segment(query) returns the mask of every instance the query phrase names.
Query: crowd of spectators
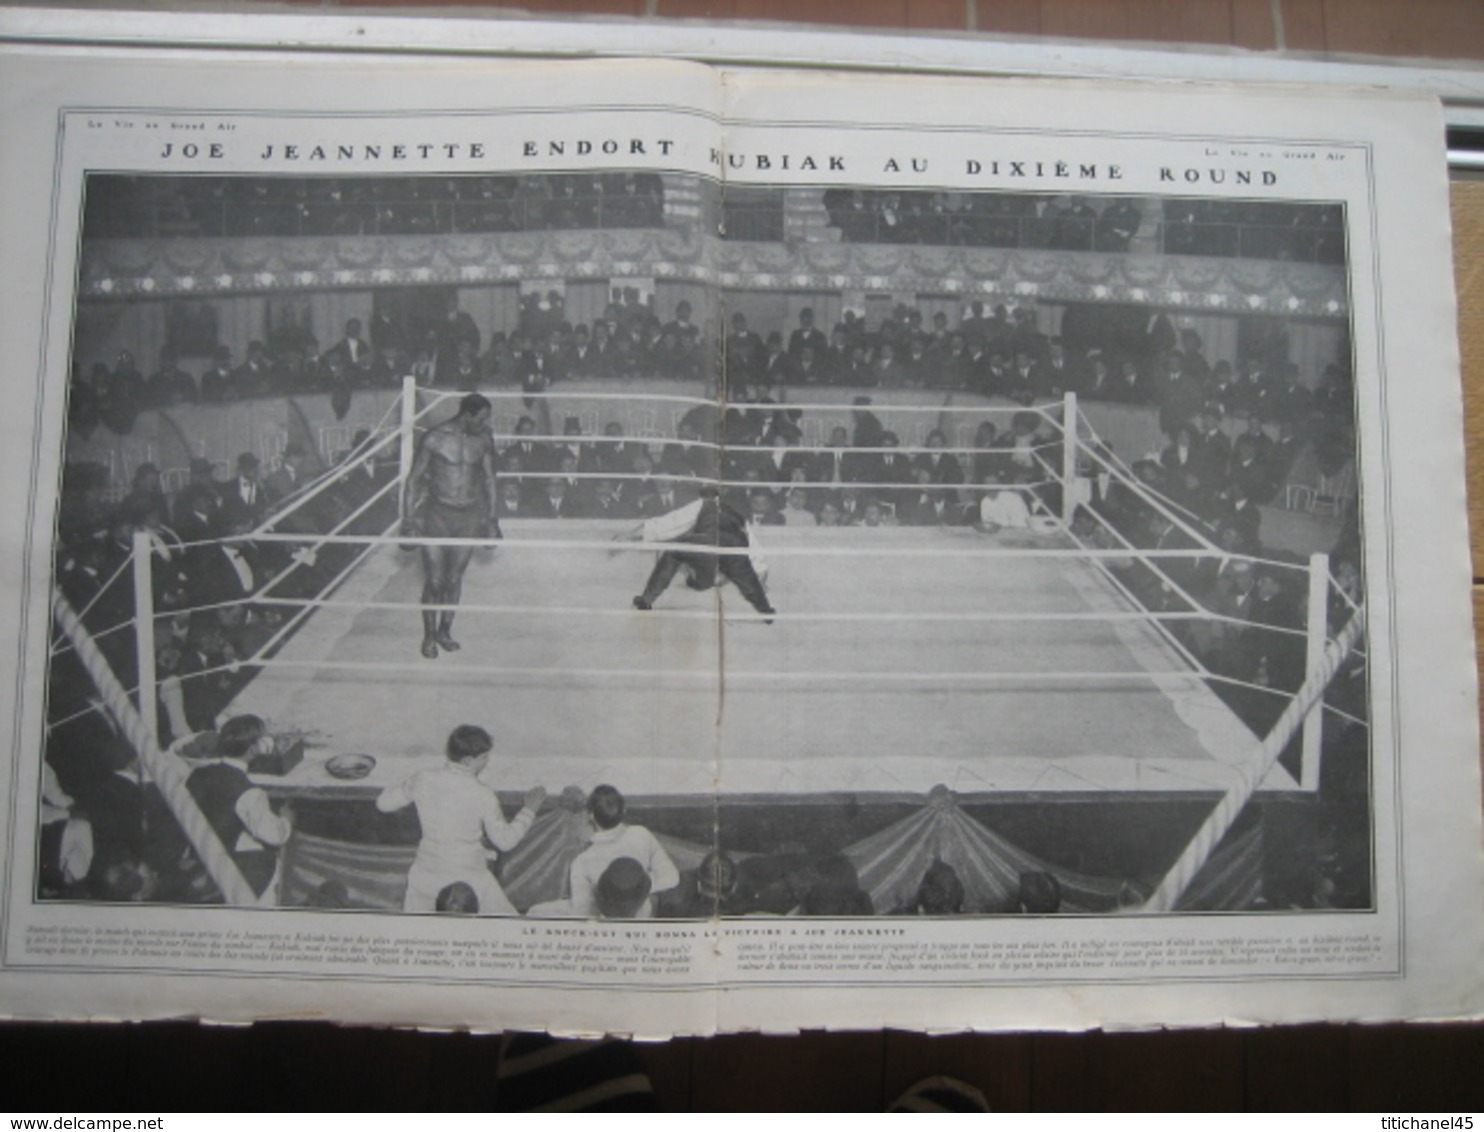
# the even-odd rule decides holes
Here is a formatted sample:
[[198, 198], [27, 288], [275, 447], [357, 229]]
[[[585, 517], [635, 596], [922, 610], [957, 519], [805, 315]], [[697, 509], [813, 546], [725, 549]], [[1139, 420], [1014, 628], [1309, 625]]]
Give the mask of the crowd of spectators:
[[[1060, 511], [1060, 489], [1045, 470], [1061, 466], [1055, 435], [1032, 410], [1013, 414], [1004, 428], [982, 420], [971, 451], [950, 451], [943, 433], [930, 434], [921, 449], [904, 454], [865, 396], [851, 406], [852, 428], [838, 427], [822, 450], [800, 445], [802, 413], [764, 395], [720, 413], [704, 405], [682, 419], [675, 438], [659, 443], [630, 439], [615, 420], [588, 437], [575, 417], [563, 420], [560, 439], [542, 436], [535, 416], [524, 417], [500, 452], [500, 513], [504, 518], [643, 517], [664, 513], [691, 499], [698, 480], [720, 474], [731, 497], [761, 524], [890, 526], [975, 525], [988, 532]], [[140, 467], [129, 495], [113, 508], [102, 503], [96, 478], [73, 468], [58, 533], [58, 578], [127, 682], [132, 663], [133, 635], [107, 632], [131, 615], [129, 578], [103, 585], [126, 561], [131, 535], [143, 528], [155, 543], [156, 604], [162, 614], [156, 674], [161, 690], [157, 727], [163, 741], [210, 729], [252, 672], [239, 665], [282, 626], [281, 607], [253, 600], [269, 580], [297, 573], [303, 588], [279, 584], [280, 596], [312, 593], [337, 566], [333, 547], [305, 559], [283, 544], [202, 544], [200, 538], [244, 533], [306, 481], [306, 453], [290, 445], [282, 467], [265, 477], [251, 454], [242, 454], [229, 482], [198, 461], [193, 482], [168, 499], [153, 467]], [[1256, 686], [1293, 691], [1303, 674], [1303, 616], [1303, 575], [1239, 557], [1264, 552], [1254, 500], [1266, 500], [1293, 453], [1291, 425], [1273, 438], [1254, 417], [1231, 444], [1211, 403], [1178, 400], [1183, 362], [1165, 380], [1170, 443], [1160, 457], [1135, 462], [1140, 488], [1119, 484], [1086, 500], [1073, 530], [1088, 543], [1172, 549], [1213, 541], [1226, 552], [1177, 561], [1151, 560], [1118, 567], [1128, 587], [1153, 611], [1191, 611], [1196, 601], [1223, 618], [1177, 623], [1178, 636], [1218, 675]], [[113, 899], [213, 900], [217, 893], [175, 831], [173, 819], [139, 782], [129, 747], [93, 714], [56, 730], [48, 752], [71, 815], [92, 813], [109, 793], [131, 790], [147, 800], [128, 809], [152, 841], [128, 826], [85, 879], [44, 879], [54, 893]], [[716, 906], [724, 914], [872, 915], [849, 860], [838, 854], [780, 853], [734, 857], [719, 853], [656, 888], [649, 867], [605, 878], [610, 861], [591, 875], [591, 906], [569, 914], [690, 916]], [[330, 478], [332, 489], [296, 520], [306, 539], [346, 516], [395, 475], [384, 463], [350, 461]], [[953, 914], [962, 910], [962, 883], [939, 861], [895, 914]], [[997, 911], [1054, 911], [1057, 905], [1055, 878], [1033, 873], [1024, 880], [1025, 900]], [[86, 700], [64, 649], [54, 672], [55, 710]], [[1335, 615], [1360, 594], [1355, 559], [1343, 559]], [[440, 910], [477, 912], [478, 902], [459, 890], [439, 899]], [[384, 528], [396, 505], [388, 499], [366, 529]], [[1025, 503], [1018, 513], [1000, 505], [1009, 494]], [[706, 436], [725, 437], [724, 457]], [[1236, 696], [1239, 713], [1258, 702]]]
[[654, 173], [619, 172], [606, 174], [538, 174], [495, 176], [338, 178], [315, 177], [141, 177], [113, 174], [94, 175], [88, 180], [85, 224], [90, 238], [420, 235], [661, 226], [664, 214], [663, 180]]
[[1338, 205], [1181, 198], [1167, 198], [1162, 205], [1161, 246], [1165, 253], [1343, 265], [1346, 261], [1343, 208]]
[[[950, 916], [968, 913], [1049, 914], [1062, 910], [1061, 885], [1050, 871], [1025, 871], [1015, 892], [991, 907], [970, 899], [955, 867], [937, 858], [928, 865], [914, 889], [880, 910], [861, 886], [857, 868], [843, 852], [792, 850], [764, 853], [707, 852], [695, 867], [681, 870], [658, 837], [628, 814], [623, 793], [604, 783], [585, 796], [573, 786], [554, 802], [557, 809], [580, 807], [586, 820], [566, 827], [571, 840], [560, 871], [560, 891], [519, 911], [508, 899], [494, 860], [522, 843], [548, 797], [541, 787], [527, 791], [513, 820], [479, 775], [488, 761], [491, 741], [482, 727], [457, 727], [449, 740], [447, 762], [419, 770], [379, 792], [375, 808], [388, 813], [415, 807], [421, 842], [408, 877], [404, 910], [457, 915], [525, 915], [538, 918], [707, 918], [715, 916]], [[45, 790], [48, 806], [40, 894], [45, 898], [96, 899], [117, 902], [217, 903], [223, 897], [162, 796], [126, 743], [99, 724], [89, 736], [96, 758], [79, 763], [75, 745], [48, 754]], [[252, 758], [274, 745], [263, 719], [241, 714], [194, 735], [167, 757], [180, 758], [187, 788], [256, 898], [277, 905], [282, 885], [281, 853], [300, 819], [293, 803], [275, 803], [250, 778]], [[340, 879], [315, 885], [302, 900], [306, 907], [361, 908]]]
[[[826, 334], [804, 310], [796, 326], [758, 335], [736, 314], [722, 345], [730, 405], [701, 405], [678, 421], [673, 437], [631, 437], [616, 411], [588, 434], [577, 416], [554, 421], [544, 392], [566, 377], [657, 373], [656, 358], [689, 348], [695, 365], [671, 374], [698, 379], [703, 336], [684, 302], [666, 322], [632, 292], [618, 295], [592, 329], [570, 326], [559, 293], [528, 296], [513, 332], [484, 346], [473, 320], [453, 303], [432, 326], [410, 330], [420, 345], [406, 351], [406, 328], [350, 323], [329, 350], [301, 349], [298, 370], [260, 343], [240, 367], [219, 366], [197, 382], [185, 374], [144, 379], [126, 354], [107, 373], [73, 387], [73, 426], [124, 428], [124, 413], [178, 400], [273, 396], [311, 387], [345, 391], [397, 381], [409, 354], [426, 384], [464, 390], [511, 382], [528, 393], [528, 412], [499, 443], [499, 513], [502, 517], [643, 519], [691, 500], [700, 481], [719, 478], [730, 501], [760, 525], [1029, 527], [1062, 514], [1059, 438], [1032, 405], [1072, 389], [1086, 398], [1144, 403], [1156, 411], [1166, 443], [1159, 453], [1103, 453], [1103, 460], [1130, 463], [1136, 482], [1092, 489], [1072, 530], [1088, 544], [1164, 550], [1214, 545], [1221, 552], [1119, 566], [1121, 579], [1150, 611], [1216, 614], [1172, 623], [1172, 632], [1218, 679], [1212, 686], [1257, 728], [1303, 677], [1306, 582], [1300, 572], [1243, 558], [1281, 559], [1263, 540], [1261, 507], [1277, 501], [1300, 451], [1310, 446], [1324, 471], [1354, 458], [1350, 375], [1331, 365], [1314, 388], [1281, 358], [1208, 359], [1198, 335], [1156, 315], [1136, 343], [1067, 345], [1039, 331], [1034, 310], [972, 305], [956, 325], [902, 305], [873, 330], [849, 313]], [[225, 479], [205, 460], [192, 461], [189, 483], [167, 493], [157, 467], [141, 464], [121, 501], [97, 466], [68, 468], [56, 541], [56, 578], [126, 685], [137, 683], [129, 554], [137, 530], [151, 539], [157, 631], [158, 732], [164, 741], [209, 728], [254, 673], [244, 662], [278, 634], [292, 609], [263, 600], [265, 586], [284, 599], [311, 595], [351, 559], [354, 548], [311, 545], [396, 477], [383, 460], [343, 461], [372, 443], [364, 435], [326, 471], [318, 455], [291, 444], [273, 469], [242, 452]], [[971, 389], [1022, 403], [1020, 411], [984, 414], [969, 446], [937, 429], [904, 446], [867, 393], [858, 394], [824, 444], [805, 445], [806, 413], [789, 405], [792, 390], [816, 381], [862, 387]], [[56, 727], [47, 753], [67, 797], [111, 788], [130, 758], [126, 742], [101, 732], [101, 713], [82, 713], [95, 693], [65, 648], [54, 659], [51, 708]], [[817, 881], [827, 908], [853, 899], [829, 862], [775, 860], [778, 875], [762, 878], [763, 863], [713, 861], [714, 877], [739, 876], [737, 907], [801, 909]], [[332, 486], [278, 528], [305, 537], [302, 544], [208, 541], [245, 535], [321, 472]], [[1360, 599], [1358, 537], [1352, 521], [1336, 550], [1332, 626]], [[396, 517], [391, 493], [354, 529], [379, 535]], [[1363, 716], [1364, 680], [1350, 674], [1331, 693]], [[593, 361], [612, 350], [645, 360], [616, 371]], [[106, 884], [99, 873], [88, 890], [118, 898], [121, 873]], [[1088, 454], [1079, 469], [1093, 484], [1108, 465]]]
[[1291, 261], [1337, 265], [1346, 262], [1342, 209], [1334, 205], [1179, 198], [1164, 199], [1156, 227], [1144, 233], [1144, 208], [1131, 198], [993, 193], [831, 189], [823, 194], [829, 222], [845, 242], [1112, 252], [1127, 252], [1140, 234], [1151, 237], [1143, 250], [1170, 254]]
[[[525, 379], [530, 409], [498, 443], [498, 514], [503, 518], [645, 519], [690, 502], [701, 482], [720, 479], [726, 499], [760, 525], [1027, 527], [1062, 514], [1062, 450], [1054, 427], [1034, 408], [985, 414], [972, 435], [926, 428], [905, 445], [863, 393], [831, 421], [809, 421], [788, 400], [818, 350], [830, 358], [833, 349], [805, 309], [786, 346], [774, 331], [772, 361], [738, 314], [727, 343], [732, 403], [721, 410], [703, 403], [681, 417], [671, 438], [631, 437], [617, 409], [585, 433], [582, 417], [551, 418], [546, 384]], [[1332, 365], [1317, 391], [1300, 382], [1293, 366], [1206, 360], [1198, 336], [1189, 330], [1138, 365], [1126, 359], [1124, 383], [1155, 409], [1167, 443], [1158, 453], [1122, 453], [1143, 491], [1123, 485], [1087, 502], [1101, 520], [1098, 536], [1112, 529], [1135, 548], [1193, 547], [1202, 539], [1236, 555], [1263, 556], [1262, 507], [1279, 501], [1299, 453], [1312, 449], [1321, 471], [1335, 472], [1354, 455], [1349, 375]], [[243, 571], [190, 544], [251, 530], [271, 504], [293, 493], [310, 457], [291, 447], [271, 476], [262, 476], [252, 453], [239, 455], [231, 482], [216, 481], [210, 463], [196, 460], [189, 484], [166, 499], [156, 467], [142, 465], [122, 502], [110, 507], [96, 472], [81, 466], [68, 473], [58, 540], [58, 577], [95, 620], [128, 620], [128, 590], [119, 586], [102, 599], [88, 590], [126, 560], [131, 531], [148, 528], [173, 555], [155, 577], [157, 609], [191, 608], [255, 590], [234, 584]], [[978, 309], [935, 343], [908, 311], [891, 322], [909, 340], [908, 357], [954, 358], [967, 340], [974, 356], [1016, 360], [980, 386], [1031, 404], [1073, 388], [1094, 399], [1105, 394], [1106, 365], [1095, 347], [1074, 367], [1057, 341], [1036, 332], [1032, 319], [982, 318]], [[1291, 571], [1247, 578], [1240, 565], [1212, 558], [1137, 569], [1134, 585], [1150, 608], [1164, 611], [1195, 598], [1210, 609], [1245, 616], [1249, 592], [1276, 591], [1251, 616], [1298, 628], [1300, 589]], [[1301, 672], [1301, 656], [1281, 647], [1290, 637], [1273, 635], [1274, 655], [1242, 653], [1222, 625], [1191, 622], [1189, 647], [1216, 672], [1288, 687]], [[212, 632], [182, 623], [176, 636], [192, 646], [171, 664], [200, 665], [223, 655], [253, 655], [255, 641], [273, 633], [277, 614], [247, 602], [205, 617]], [[305, 534], [326, 530], [358, 502], [337, 488], [295, 514]], [[281, 545], [242, 549], [253, 578], [272, 577], [292, 564]], [[561, 318], [560, 303], [530, 304], [528, 326], [514, 336], [563, 337], [563, 322], [543, 332], [538, 319]], [[457, 357], [469, 358], [478, 331], [453, 307], [447, 321]], [[324, 355], [336, 372], [378, 352], [348, 348], [358, 328], [352, 321], [345, 340]], [[833, 333], [863, 349], [863, 322], [848, 317]], [[372, 461], [355, 491], [367, 492], [391, 473]], [[682, 303], [666, 335], [695, 327]], [[1107, 466], [1085, 457], [1081, 470], [1092, 482]], [[634, 303], [633, 327], [648, 322], [647, 305]], [[293, 571], [305, 585], [318, 577], [301, 563]], [[221, 617], [242, 619], [222, 633]], [[805, 445], [806, 431], [826, 440]], [[485, 382], [450, 382], [462, 390]]]
[[1125, 252], [1140, 228], [1142, 214], [1139, 205], [1127, 197], [1102, 200], [1079, 196], [1002, 193], [830, 189], [823, 194], [830, 226], [838, 229], [845, 242]]
[[[87, 463], [67, 466], [55, 543], [55, 579], [127, 690], [139, 683], [132, 557], [135, 535], [142, 532], [149, 544], [151, 593], [155, 614], [155, 676], [160, 692], [155, 732], [164, 743], [207, 728], [258, 671], [246, 662], [277, 641], [297, 608], [292, 602], [318, 593], [358, 552], [352, 545], [316, 543], [315, 536], [333, 531], [382, 534], [395, 518], [395, 464], [373, 458], [371, 437], [363, 434], [330, 472], [299, 443], [287, 444], [278, 466], [268, 472], [250, 451], [237, 456], [229, 479], [219, 478], [210, 459], [192, 459], [189, 482], [167, 494], [156, 465], [139, 464], [123, 499], [110, 501], [103, 467]], [[53, 720], [72, 719], [88, 707], [96, 693], [71, 649], [62, 648], [53, 657], [51, 712]], [[269, 514], [280, 509], [287, 513], [275, 526], [276, 534], [303, 536], [304, 542], [249, 538]], [[315, 480], [327, 484], [323, 492], [304, 492]]]
[[1110, 321], [1093, 306], [1072, 304], [1064, 312], [1060, 337], [1042, 331], [1036, 308], [973, 300], [958, 319], [902, 302], [872, 325], [848, 308], [828, 331], [817, 324], [812, 308], [801, 309], [796, 325], [755, 330], [740, 311], [722, 329], [697, 322], [690, 303], [681, 300], [665, 318], [633, 288], [618, 288], [600, 318], [573, 323], [560, 290], [525, 294], [513, 326], [485, 336], [451, 294], [441, 316], [399, 317], [379, 306], [368, 322], [350, 318], [328, 348], [303, 326], [250, 342], [240, 362], [223, 346], [199, 376], [185, 371], [169, 346], [147, 378], [128, 349], [75, 371], [69, 402], [69, 425], [84, 438], [100, 426], [127, 435], [141, 411], [178, 405], [315, 393], [327, 393], [338, 419], [346, 415], [358, 390], [395, 387], [409, 374], [425, 387], [465, 390], [518, 386], [534, 396], [570, 380], [657, 379], [709, 383], [721, 376], [736, 398], [747, 387], [845, 386], [858, 388], [960, 390], [1029, 403], [1075, 392], [1087, 400], [1150, 404], [1167, 399], [1170, 371], [1179, 366], [1203, 401], [1219, 402], [1223, 411], [1301, 423], [1334, 396], [1349, 396], [1326, 376], [1319, 388], [1283, 358], [1209, 359], [1197, 332], [1177, 329], [1168, 314], [1152, 311]]
[[[141, 177], [102, 173], [89, 178], [85, 221], [89, 238], [420, 235], [661, 227], [665, 222], [663, 179], [654, 173], [633, 172], [429, 177]], [[1147, 206], [1127, 197], [1056, 194], [829, 189], [822, 193], [828, 221], [845, 242], [1126, 252], [1140, 232]], [[1344, 264], [1343, 212], [1338, 205], [1170, 197], [1163, 199], [1150, 250], [1174, 254]], [[730, 239], [775, 242], [785, 238], [785, 209], [782, 189], [744, 189], [722, 200], [723, 234]]]

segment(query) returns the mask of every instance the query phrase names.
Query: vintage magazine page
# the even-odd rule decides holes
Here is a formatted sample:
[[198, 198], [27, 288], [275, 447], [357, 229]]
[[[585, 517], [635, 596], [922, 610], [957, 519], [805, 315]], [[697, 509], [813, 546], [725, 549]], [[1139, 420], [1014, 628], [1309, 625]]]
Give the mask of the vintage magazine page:
[[1458, 383], [1441, 120], [1429, 99], [1379, 92], [847, 75], [641, 61], [587, 62], [10, 46], [0, 78], [5, 333], [12, 369], [4, 431], [6, 710], [0, 1013], [25, 1018], [283, 1017], [654, 1036], [797, 1027], [1046, 1028], [1476, 1017], [1484, 1007], [1479, 790]]

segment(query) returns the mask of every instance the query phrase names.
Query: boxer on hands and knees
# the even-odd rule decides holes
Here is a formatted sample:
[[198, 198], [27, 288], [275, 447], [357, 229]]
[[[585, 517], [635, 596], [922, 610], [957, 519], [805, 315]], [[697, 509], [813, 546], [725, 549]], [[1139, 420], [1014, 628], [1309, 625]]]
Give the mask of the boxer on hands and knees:
[[[480, 394], [470, 394], [461, 399], [457, 415], [427, 432], [420, 442], [401, 499], [402, 530], [405, 538], [450, 538], [485, 540], [502, 537], [495, 510], [497, 497], [494, 445], [490, 429], [491, 403]], [[428, 660], [461, 647], [451, 636], [454, 608], [460, 602], [462, 577], [473, 554], [474, 546], [422, 545], [421, 550], [424, 579], [422, 598], [424, 633], [421, 652]]]
[[648, 611], [683, 567], [687, 572], [687, 586], [704, 592], [718, 583], [718, 578], [731, 580], [756, 611], [770, 618], [775, 613], [750, 554], [714, 554], [686, 550], [686, 546], [757, 549], [749, 534], [747, 516], [719, 498], [718, 488], [710, 485], [700, 487], [700, 498], [675, 510], [645, 521], [624, 536], [633, 541], [669, 542], [674, 547], [661, 553], [642, 593], [632, 601], [635, 608]]

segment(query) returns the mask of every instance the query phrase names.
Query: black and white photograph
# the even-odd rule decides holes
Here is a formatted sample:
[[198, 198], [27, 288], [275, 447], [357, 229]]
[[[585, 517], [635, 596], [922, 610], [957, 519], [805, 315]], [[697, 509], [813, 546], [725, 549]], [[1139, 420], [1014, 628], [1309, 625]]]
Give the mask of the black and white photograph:
[[[1372, 907], [1368, 711], [1344, 207], [1241, 195], [1218, 198], [747, 186], [641, 172], [381, 178], [89, 175], [54, 582], [76, 621], [56, 639], [49, 688], [48, 785], [94, 821], [90, 861], [69, 858], [65, 819], [43, 828], [39, 899], [230, 902], [219, 872], [273, 906], [550, 915], [1042, 915], [1144, 908], [1177, 860], [1184, 872], [1159, 911], [1271, 911]], [[144, 736], [184, 762], [186, 791], [222, 845], [195, 846], [134, 750]], [[1196, 860], [1185, 847], [1258, 740], [1273, 763], [1231, 827]], [[1327, 647], [1354, 623], [1343, 660], [1320, 676]], [[627, 858], [627, 878], [603, 903], [605, 868]]]
[[1135, 119], [1155, 95], [1074, 129], [1071, 92], [1019, 127], [973, 107], [927, 122], [934, 93], [904, 87], [900, 117], [852, 132], [824, 79], [738, 79], [724, 114], [659, 102], [628, 115], [602, 105], [587, 71], [569, 95], [526, 91], [527, 106], [450, 115], [67, 108], [54, 201], [50, 381], [32, 463], [29, 633], [40, 728], [11, 832], [10, 914], [39, 968], [226, 970], [290, 980], [323, 972], [406, 983], [585, 987], [619, 972], [650, 988], [788, 988], [1131, 987], [1215, 976], [1263, 982], [1279, 1002], [1285, 978], [1404, 977], [1405, 800], [1400, 689], [1396, 479], [1417, 439], [1393, 437], [1388, 408], [1405, 394], [1384, 337], [1414, 345], [1423, 328], [1384, 326], [1378, 252], [1375, 150], [1342, 132], [1263, 136], [1260, 107], [1218, 133]]

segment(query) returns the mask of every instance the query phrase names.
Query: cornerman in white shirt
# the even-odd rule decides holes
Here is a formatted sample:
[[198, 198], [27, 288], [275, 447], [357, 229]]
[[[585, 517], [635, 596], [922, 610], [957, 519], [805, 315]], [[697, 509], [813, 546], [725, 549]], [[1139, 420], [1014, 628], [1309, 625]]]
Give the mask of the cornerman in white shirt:
[[518, 914], [487, 866], [494, 854], [485, 848], [485, 839], [499, 851], [512, 851], [526, 834], [547, 794], [542, 786], [528, 790], [516, 818], [507, 822], [495, 792], [477, 777], [487, 767], [493, 742], [487, 730], [473, 725], [460, 725], [448, 736], [446, 762], [437, 767], [418, 771], [399, 784], [385, 789], [375, 802], [379, 811], [392, 812], [414, 804], [423, 833], [408, 879], [403, 910], [411, 912], [435, 912], [439, 892], [454, 882], [464, 882], [474, 890], [481, 915], [514, 915]]

